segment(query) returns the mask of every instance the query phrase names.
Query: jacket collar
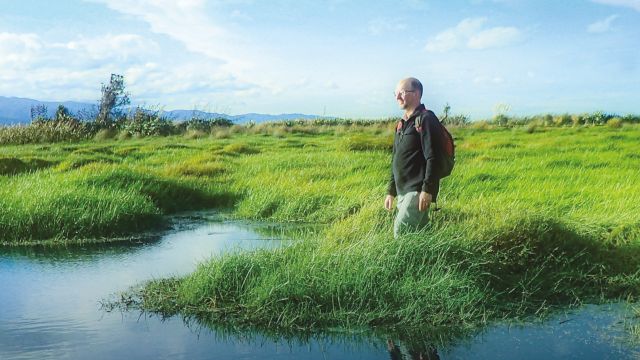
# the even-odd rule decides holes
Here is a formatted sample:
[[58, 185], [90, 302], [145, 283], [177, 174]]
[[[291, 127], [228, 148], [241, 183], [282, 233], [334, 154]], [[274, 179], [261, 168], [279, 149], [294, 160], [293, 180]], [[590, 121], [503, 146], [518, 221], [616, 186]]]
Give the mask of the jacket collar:
[[426, 110], [426, 107], [423, 105], [425, 104], [420, 104], [413, 112], [408, 118], [403, 117], [402, 119], [406, 121], [410, 120], [410, 119], [414, 118]]

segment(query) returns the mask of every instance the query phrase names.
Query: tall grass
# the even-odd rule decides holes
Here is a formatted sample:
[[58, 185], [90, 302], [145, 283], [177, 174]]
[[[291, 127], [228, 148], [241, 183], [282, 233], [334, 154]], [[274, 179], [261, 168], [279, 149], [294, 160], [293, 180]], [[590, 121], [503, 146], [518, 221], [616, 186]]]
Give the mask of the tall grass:
[[[221, 256], [201, 265], [194, 273], [183, 278], [151, 282], [141, 293], [142, 308], [171, 314], [178, 312], [210, 320], [275, 327], [313, 328], [339, 325], [404, 326], [470, 325], [500, 317], [543, 313], [550, 307], [640, 295], [640, 210], [637, 168], [640, 164], [632, 138], [639, 134], [637, 126], [624, 131], [602, 128], [581, 130], [551, 129], [536, 133], [500, 128], [493, 130], [456, 129], [459, 159], [454, 175], [444, 181], [441, 199], [443, 211], [433, 214], [431, 228], [395, 241], [391, 234], [391, 216], [380, 209], [390, 160], [387, 151], [339, 146], [349, 140], [318, 137], [282, 143], [279, 148], [264, 146], [260, 154], [240, 158], [231, 178], [241, 196], [235, 211], [238, 216], [286, 221], [322, 222], [330, 224], [322, 235], [309, 237], [285, 249]], [[380, 135], [368, 135], [375, 145]]]
[[[201, 264], [194, 273], [182, 278], [153, 281], [140, 293], [142, 308], [169, 313], [181, 313], [211, 320], [276, 327], [312, 328], [339, 325], [375, 326], [470, 325], [501, 317], [544, 312], [548, 307], [638, 295], [640, 287], [640, 191], [637, 172], [640, 162], [636, 140], [640, 134], [638, 126], [573, 128], [543, 128], [530, 133], [517, 127], [454, 128], [458, 158], [454, 174], [443, 181], [439, 202], [442, 210], [431, 215], [431, 227], [395, 240], [391, 230], [392, 216], [381, 208], [390, 167], [389, 124], [370, 126], [353, 125], [318, 129], [315, 133], [290, 131], [275, 137], [271, 130], [239, 131], [230, 129], [223, 137], [189, 139], [173, 137], [91, 143], [3, 147], [1, 157], [21, 159], [38, 158], [55, 164], [44, 169], [0, 175], [0, 224], [5, 241], [19, 244], [24, 238], [75, 237], [133, 231], [156, 226], [161, 215], [184, 209], [234, 204], [233, 212], [237, 217], [289, 222], [326, 223], [323, 232], [309, 234], [284, 249], [225, 255]], [[92, 160], [69, 168], [60, 165], [76, 157]]]
[[[281, 138], [289, 134], [323, 135], [330, 134], [340, 135], [349, 131], [392, 135], [393, 124], [398, 120], [394, 118], [372, 119], [325, 118], [286, 120], [258, 123], [250, 122], [243, 124], [235, 124], [224, 118], [207, 119], [196, 117], [180, 122], [169, 119], [157, 110], [137, 108], [107, 124], [97, 122], [90, 118], [86, 118], [82, 121], [74, 117], [62, 106], [63, 111], [51, 119], [39, 117], [30, 124], [4, 127], [0, 127], [0, 144], [22, 144], [78, 141], [92, 139], [99, 141], [117, 138], [123, 141], [132, 138], [182, 135], [189, 139], [203, 138], [210, 136], [218, 139], [227, 138], [233, 134], [259, 134]], [[467, 116], [462, 114], [443, 117], [443, 121], [448, 127], [459, 128], [470, 128], [476, 130], [486, 130], [498, 128], [521, 128], [530, 133], [543, 129], [558, 127], [581, 127], [606, 125], [613, 128], [620, 128], [627, 123], [631, 125], [640, 123], [640, 116], [632, 114], [622, 115], [595, 112], [579, 114], [542, 114], [530, 116], [509, 116], [501, 113], [492, 118], [471, 122]], [[389, 141], [383, 139], [377, 139], [380, 147]]]
[[[103, 238], [134, 233], [164, 226], [163, 215], [183, 210], [230, 206], [234, 197], [219, 183], [211, 183], [212, 179], [220, 176], [222, 167], [206, 149], [176, 147], [171, 138], [166, 143], [155, 141], [131, 142], [124, 146], [114, 146], [108, 143], [97, 146], [91, 142], [72, 145], [60, 145], [9, 147], [3, 149], [7, 156], [0, 159], [0, 201], [0, 241], [5, 244], [16, 244], [55, 239], [64, 243], [85, 240], [89, 238]], [[183, 156], [183, 166], [177, 160]]]

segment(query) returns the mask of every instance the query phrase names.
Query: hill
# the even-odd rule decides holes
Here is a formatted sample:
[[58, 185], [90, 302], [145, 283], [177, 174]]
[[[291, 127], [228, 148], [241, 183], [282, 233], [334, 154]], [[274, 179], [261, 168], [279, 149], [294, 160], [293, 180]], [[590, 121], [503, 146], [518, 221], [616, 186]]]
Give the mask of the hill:
[[[74, 114], [84, 111], [90, 112], [96, 109], [96, 104], [69, 101], [63, 102], [40, 101], [35, 99], [12, 97], [6, 97], [0, 96], [0, 125], [25, 124], [30, 123], [30, 110], [32, 106], [39, 105], [43, 105], [47, 107], [49, 116], [53, 116], [60, 103], [66, 107]], [[315, 119], [322, 116], [296, 113], [273, 114], [250, 113], [235, 115], [230, 115], [222, 113], [208, 112], [197, 110], [178, 110], [163, 111], [165, 116], [173, 120], [180, 121], [189, 119], [193, 117], [206, 118], [225, 118], [231, 120], [236, 123], [245, 123], [251, 121], [258, 123], [270, 121], [298, 119]]]

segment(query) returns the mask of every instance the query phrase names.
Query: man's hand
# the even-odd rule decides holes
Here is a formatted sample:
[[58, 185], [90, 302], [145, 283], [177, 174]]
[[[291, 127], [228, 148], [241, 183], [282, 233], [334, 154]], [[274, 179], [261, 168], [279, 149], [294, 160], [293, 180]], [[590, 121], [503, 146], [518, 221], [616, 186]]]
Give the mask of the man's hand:
[[428, 209], [432, 201], [432, 195], [426, 192], [421, 192], [419, 196], [418, 209], [421, 213], [422, 212]]
[[387, 195], [384, 202], [384, 206], [386, 210], [391, 211], [393, 207], [394, 196], [392, 195]]

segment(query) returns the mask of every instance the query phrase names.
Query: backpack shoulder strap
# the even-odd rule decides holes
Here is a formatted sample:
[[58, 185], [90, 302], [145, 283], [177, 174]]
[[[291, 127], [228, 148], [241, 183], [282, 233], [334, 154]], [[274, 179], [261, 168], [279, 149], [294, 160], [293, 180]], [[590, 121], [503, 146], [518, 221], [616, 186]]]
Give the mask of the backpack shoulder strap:
[[419, 129], [421, 128], [422, 120], [422, 114], [424, 113], [420, 113], [415, 119], [414, 122], [414, 126], [417, 128], [415, 129]]
[[[415, 126], [418, 131], [420, 138], [420, 146], [424, 154], [424, 135], [422, 129], [422, 125], [429, 126], [431, 125], [428, 122], [428, 118], [426, 122], [423, 121], [423, 117], [429, 113], [430, 111], [426, 108], [422, 111], [421, 111], [414, 121]], [[441, 210], [441, 207], [439, 207], [437, 201], [434, 201], [434, 207], [433, 211], [435, 212]]]
[[418, 115], [415, 119], [414, 121], [414, 125], [419, 134], [420, 138], [420, 145], [424, 153], [423, 143], [424, 141], [424, 134], [422, 130], [422, 126], [424, 125], [429, 126], [428, 122], [425, 122], [423, 118], [429, 111], [428, 109], [424, 108]]

